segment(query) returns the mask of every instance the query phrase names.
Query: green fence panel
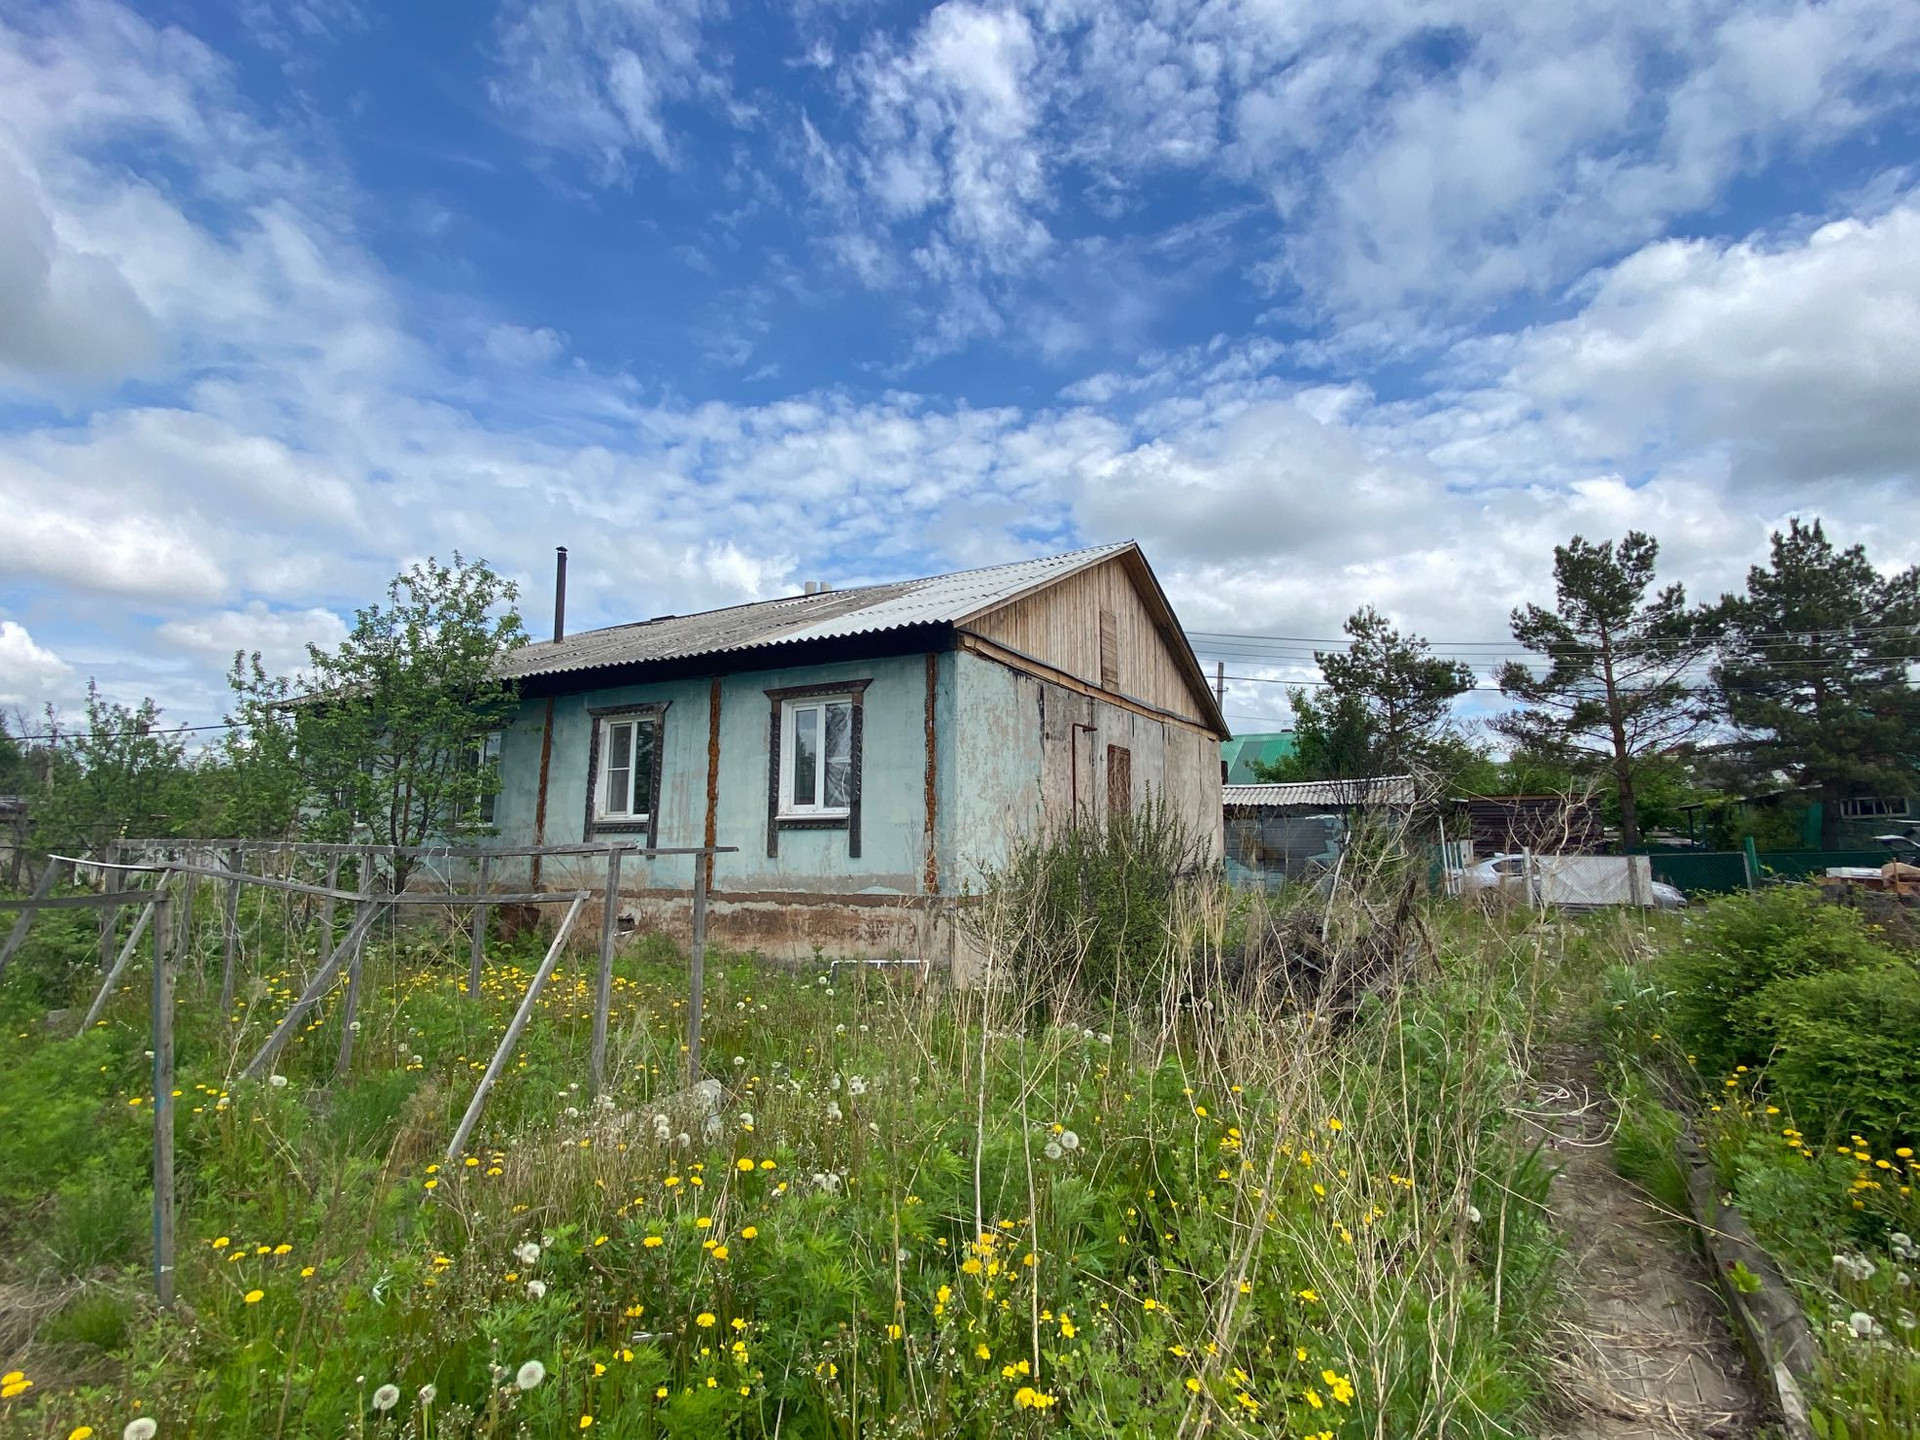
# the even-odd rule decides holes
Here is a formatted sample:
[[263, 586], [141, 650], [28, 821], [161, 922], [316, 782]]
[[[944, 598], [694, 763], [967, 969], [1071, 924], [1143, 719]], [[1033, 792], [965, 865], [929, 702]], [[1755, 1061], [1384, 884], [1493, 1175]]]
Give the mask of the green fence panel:
[[1739, 851], [1715, 852], [1690, 851], [1655, 854], [1650, 857], [1652, 876], [1689, 894], [1735, 893], [1747, 887], [1745, 859]]

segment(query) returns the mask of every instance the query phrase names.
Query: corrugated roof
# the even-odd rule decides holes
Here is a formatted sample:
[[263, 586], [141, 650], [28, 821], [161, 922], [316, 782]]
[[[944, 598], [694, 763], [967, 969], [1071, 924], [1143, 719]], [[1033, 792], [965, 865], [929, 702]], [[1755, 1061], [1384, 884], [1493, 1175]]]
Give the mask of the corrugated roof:
[[1270, 784], [1223, 785], [1223, 803], [1226, 808], [1295, 807], [1315, 807], [1336, 808], [1359, 805], [1412, 805], [1415, 801], [1414, 781], [1410, 775], [1356, 779]]
[[1135, 548], [1131, 541], [1046, 557], [926, 578], [790, 597], [600, 629], [522, 647], [506, 659], [502, 674], [512, 679], [745, 650], [772, 645], [885, 632], [925, 624], [953, 624], [1079, 570]]

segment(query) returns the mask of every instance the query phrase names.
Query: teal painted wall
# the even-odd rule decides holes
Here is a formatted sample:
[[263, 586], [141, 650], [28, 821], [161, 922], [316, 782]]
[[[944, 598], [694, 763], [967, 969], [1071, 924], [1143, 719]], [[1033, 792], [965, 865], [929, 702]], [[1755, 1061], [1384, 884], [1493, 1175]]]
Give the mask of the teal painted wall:
[[[896, 894], [920, 893], [925, 867], [925, 656], [909, 656], [757, 671], [723, 677], [716, 844], [739, 847], [716, 862], [716, 890]], [[575, 844], [585, 838], [591, 707], [665, 703], [657, 844], [665, 848], [703, 844], [707, 793], [710, 681], [700, 678], [590, 690], [555, 698], [545, 844]], [[766, 855], [770, 705], [765, 689], [868, 680], [864, 696], [861, 857], [850, 858], [845, 830], [780, 831], [777, 857]], [[546, 700], [524, 700], [503, 739], [495, 821], [500, 845], [534, 845], [540, 752]], [[626, 862], [623, 887], [688, 887], [693, 880], [692, 861], [688, 856]], [[546, 861], [542, 880], [551, 887], [598, 882], [604, 863], [559, 859]]]

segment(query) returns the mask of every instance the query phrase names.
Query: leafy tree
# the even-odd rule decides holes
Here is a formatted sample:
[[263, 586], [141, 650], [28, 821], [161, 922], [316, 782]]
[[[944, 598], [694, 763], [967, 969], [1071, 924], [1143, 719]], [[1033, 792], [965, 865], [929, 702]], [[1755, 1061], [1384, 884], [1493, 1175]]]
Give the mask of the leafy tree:
[[1920, 566], [1884, 577], [1871, 564], [1862, 545], [1836, 550], [1817, 519], [1808, 525], [1794, 518], [1786, 532], [1773, 534], [1770, 566], [1750, 569], [1745, 595], [1724, 597], [1719, 609], [1725, 632], [1714, 676], [1727, 717], [1743, 734], [1745, 751], [1755, 769], [1783, 771], [1824, 800], [1823, 837], [1831, 842], [1837, 828], [1840, 799], [1863, 794], [1909, 795], [1920, 789], [1920, 693], [1909, 680], [1910, 667], [1920, 656]]
[[1372, 607], [1361, 607], [1343, 625], [1352, 642], [1344, 651], [1314, 653], [1327, 685], [1318, 700], [1299, 689], [1289, 693], [1294, 715], [1294, 753], [1265, 769], [1273, 779], [1362, 778], [1428, 768], [1442, 755], [1452, 700], [1473, 687], [1473, 673], [1466, 665], [1433, 657], [1423, 637], [1402, 634]]
[[0, 714], [0, 795], [18, 795], [24, 793], [30, 782], [30, 772], [26, 751], [21, 742], [10, 733], [5, 716]]
[[1612, 783], [1623, 847], [1631, 849], [1642, 841], [1639, 780], [1650, 759], [1672, 753], [1709, 721], [1711, 711], [1696, 682], [1712, 641], [1712, 627], [1687, 606], [1683, 587], [1675, 583], [1650, 595], [1659, 545], [1647, 534], [1630, 531], [1622, 541], [1591, 543], [1578, 536], [1555, 550], [1556, 607], [1551, 611], [1533, 603], [1512, 612], [1510, 624], [1517, 643], [1546, 657], [1544, 674], [1517, 660], [1504, 664], [1499, 674], [1501, 691], [1523, 707], [1497, 719], [1494, 726], [1528, 752], [1561, 757], [1577, 768], [1600, 768]]
[[227, 716], [228, 727], [218, 749], [204, 764], [209, 776], [217, 774], [218, 784], [210, 787], [203, 825], [205, 834], [240, 837], [291, 837], [297, 827], [304, 793], [289, 679], [267, 675], [259, 652], [237, 652], [227, 679], [233, 695], [233, 708]]
[[[528, 639], [514, 607], [518, 587], [496, 575], [483, 561], [466, 562], [456, 553], [450, 568], [430, 559], [398, 575], [388, 587], [387, 602], [357, 610], [353, 630], [334, 652], [309, 645], [310, 682], [288, 707], [285, 690], [255, 671], [234, 670], [241, 710], [256, 719], [290, 707], [313, 833], [338, 839], [369, 837], [377, 843], [406, 847], [422, 845], [455, 829], [497, 784], [497, 778], [474, 760], [484, 734], [503, 725], [516, 700], [515, 688], [498, 675], [499, 660]], [[261, 724], [257, 743], [282, 744], [278, 731]], [[396, 882], [404, 882], [409, 865], [396, 865]]]
[[183, 732], [162, 728], [159, 709], [149, 697], [132, 706], [106, 700], [90, 679], [79, 728], [67, 728], [51, 705], [46, 710], [47, 739], [42, 744], [43, 781], [33, 814], [33, 842], [36, 849], [65, 853], [104, 846], [107, 840], [123, 834], [170, 835], [193, 832], [198, 802]]

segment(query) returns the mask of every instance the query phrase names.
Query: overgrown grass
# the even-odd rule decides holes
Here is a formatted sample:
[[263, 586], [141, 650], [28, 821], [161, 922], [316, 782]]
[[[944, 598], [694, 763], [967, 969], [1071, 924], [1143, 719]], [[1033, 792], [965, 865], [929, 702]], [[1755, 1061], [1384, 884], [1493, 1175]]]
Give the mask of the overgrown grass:
[[[0, 1367], [33, 1383], [0, 1403], [0, 1436], [64, 1436], [85, 1424], [104, 1436], [147, 1414], [169, 1435], [548, 1435], [581, 1429], [618, 1436], [1292, 1433], [1320, 1436], [1514, 1435], [1540, 1397], [1555, 1250], [1544, 1207], [1549, 1169], [1512, 1131], [1545, 976], [1512, 920], [1456, 917], [1442, 934], [1401, 927], [1395, 983], [1362, 987], [1342, 1009], [1217, 1003], [1177, 979], [1219, 967], [1240, 917], [1217, 891], [1169, 903], [1131, 1006], [1053, 996], [1039, 1019], [997, 953], [979, 990], [901, 989], [726, 960], [709, 973], [705, 1068], [725, 1089], [713, 1114], [684, 1092], [684, 972], [655, 949], [623, 958], [615, 985], [612, 1084], [599, 1100], [585, 1095], [593, 961], [577, 955], [557, 974], [466, 1155], [440, 1154], [538, 956], [533, 943], [495, 947], [483, 996], [463, 996], [464, 943], [433, 931], [381, 932], [368, 955], [353, 1065], [337, 1080], [338, 996], [294, 1039], [270, 1083], [235, 1078], [314, 960], [312, 935], [260, 908], [239, 1005], [220, 1016], [215, 937], [202, 934], [184, 968], [179, 1005], [179, 1310], [162, 1314], [146, 1297], [147, 1040], [144, 966], [132, 973], [95, 1032], [75, 1040], [46, 1027], [40, 986], [0, 989], [0, 1282], [40, 1306], [19, 1335], [0, 1333]], [[1398, 900], [1360, 889], [1318, 911], [1328, 946], [1392, 925]], [[83, 980], [89, 933], [46, 932]], [[33, 974], [58, 975], [62, 957], [40, 953]]]
[[1916, 1108], [1920, 1099], [1920, 1013], [1913, 1010], [1920, 971], [1899, 939], [1798, 885], [1713, 903], [1655, 956], [1607, 972], [1608, 1042], [1621, 1072], [1621, 1131], [1615, 1145], [1624, 1169], [1659, 1193], [1680, 1178], [1670, 1159], [1680, 1125], [1690, 1125], [1725, 1189], [1793, 1284], [1820, 1335], [1823, 1366], [1813, 1420], [1822, 1436], [1920, 1436], [1920, 1322], [1913, 1284], [1920, 1273], [1920, 1202], [1914, 1197]]

